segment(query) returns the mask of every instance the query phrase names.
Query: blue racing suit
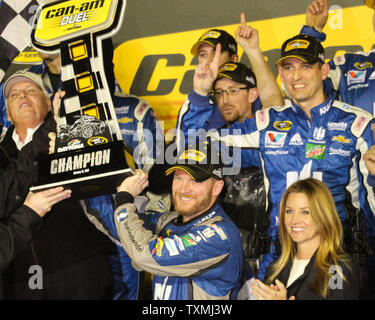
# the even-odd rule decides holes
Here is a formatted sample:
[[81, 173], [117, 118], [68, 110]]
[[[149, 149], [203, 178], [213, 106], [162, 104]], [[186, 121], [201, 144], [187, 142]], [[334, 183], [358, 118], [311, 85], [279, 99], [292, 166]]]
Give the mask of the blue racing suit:
[[[184, 133], [185, 139], [188, 139], [188, 129], [203, 129], [207, 131], [211, 129], [217, 129], [224, 128], [226, 124], [217, 105], [211, 101], [208, 96], [202, 96], [198, 94], [193, 90], [188, 96], [183, 105], [180, 109], [178, 115], [176, 127], [177, 130]], [[252, 106], [252, 114], [261, 109], [261, 102], [259, 96]], [[209, 100], [210, 106], [206, 105]], [[179, 134], [176, 139], [179, 140]], [[200, 108], [204, 105], [204, 109]]]
[[[235, 299], [242, 280], [244, 261], [240, 234], [237, 228], [219, 205], [215, 204], [208, 210], [190, 221], [183, 223], [178, 213], [169, 211], [162, 213], [150, 211], [145, 214], [138, 214], [131, 195], [125, 192], [121, 192], [116, 195], [117, 208], [114, 215], [110, 215], [111, 224], [110, 233], [120, 240], [127, 253], [131, 258], [134, 266], [139, 270], [144, 270], [153, 274], [153, 285], [154, 299], [158, 300], [229, 299]], [[101, 210], [101, 218], [107, 219]]]
[[4, 82], [1, 82], [0, 85], [0, 121], [2, 125], [6, 128], [9, 128], [11, 124], [11, 123], [8, 118], [6, 106], [5, 98], [3, 95], [3, 90]]
[[[206, 133], [210, 130], [215, 129], [223, 129], [226, 127], [226, 123], [222, 117], [218, 107], [212, 103], [209, 97], [200, 95], [193, 90], [187, 97], [179, 112], [177, 127], [178, 130], [177, 141], [181, 139], [186, 143], [194, 143], [196, 138], [201, 134], [205, 137]], [[241, 158], [246, 158], [248, 163], [252, 166], [261, 167], [261, 165], [258, 151], [249, 149], [241, 153]], [[232, 155], [226, 154], [222, 157], [228, 156], [223, 160], [226, 165], [245, 167], [241, 159], [237, 159]], [[222, 147], [220, 152], [225, 153]], [[203, 129], [203, 132], [196, 131]], [[180, 137], [181, 133], [184, 137]]]
[[[244, 149], [251, 148], [259, 148], [268, 201], [268, 210], [271, 210], [270, 219], [269, 235], [277, 242], [278, 234], [279, 205], [283, 194], [287, 187], [297, 180], [312, 177], [323, 181], [329, 188], [334, 198], [339, 216], [345, 227], [346, 217], [345, 202], [348, 201], [363, 214], [367, 222], [369, 236], [375, 236], [375, 198], [368, 180], [369, 174], [363, 160], [363, 155], [370, 146], [374, 144], [374, 135], [370, 126], [375, 122], [370, 114], [360, 109], [329, 98], [322, 104], [311, 109], [311, 121], [302, 109], [292, 102], [288, 105], [258, 111], [253, 119], [247, 119], [241, 123], [234, 123], [227, 134], [216, 135], [215, 139], [220, 140], [230, 146]], [[263, 279], [267, 265], [277, 257], [274, 244], [270, 249], [270, 253], [263, 257], [258, 278]], [[252, 160], [242, 157], [243, 166], [249, 166]]]
[[[137, 97], [116, 92], [113, 101], [121, 132], [124, 142], [134, 150], [138, 152], [134, 159], [140, 168], [147, 171], [152, 165], [156, 159], [157, 143], [164, 143], [164, 137], [158, 124], [153, 110], [147, 102]], [[136, 299], [138, 294], [139, 286], [139, 274], [131, 265], [131, 260], [122, 247], [120, 242], [116, 241], [118, 255], [111, 255], [114, 276], [121, 278], [115, 281], [115, 299]], [[82, 202], [87, 213], [92, 213], [93, 210], [98, 212], [106, 218], [110, 217], [114, 211], [112, 195], [103, 196], [92, 198]], [[110, 227], [110, 222], [104, 218], [102, 222], [106, 230]], [[160, 210], [164, 209], [161, 205]]]
[[[362, 108], [375, 116], [375, 110], [374, 106], [375, 102], [375, 50], [372, 50], [366, 53], [364, 52], [346, 53], [331, 60], [329, 62], [330, 69], [328, 77], [324, 82], [324, 87], [325, 91], [328, 95], [337, 94], [336, 98], [348, 104]], [[326, 35], [315, 30], [305, 25], [300, 32], [314, 37], [321, 42], [325, 40]]]

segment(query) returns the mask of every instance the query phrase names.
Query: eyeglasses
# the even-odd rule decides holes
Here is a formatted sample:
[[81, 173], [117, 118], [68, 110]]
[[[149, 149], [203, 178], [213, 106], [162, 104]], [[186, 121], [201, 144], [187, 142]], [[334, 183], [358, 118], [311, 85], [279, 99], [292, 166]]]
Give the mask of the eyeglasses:
[[228, 96], [234, 96], [239, 94], [240, 90], [247, 90], [250, 88], [248, 87], [233, 87], [225, 90], [221, 89], [211, 90], [211, 94], [217, 96], [215, 97], [220, 97], [224, 96], [224, 93], [227, 93]]

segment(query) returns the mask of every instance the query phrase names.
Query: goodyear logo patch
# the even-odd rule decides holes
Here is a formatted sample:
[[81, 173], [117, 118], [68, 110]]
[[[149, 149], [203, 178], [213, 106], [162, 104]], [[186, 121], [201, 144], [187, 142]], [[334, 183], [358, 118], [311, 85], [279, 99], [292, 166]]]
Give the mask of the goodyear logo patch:
[[278, 121], [274, 122], [274, 127], [279, 130], [284, 131], [288, 131], [290, 130], [292, 126], [292, 122], [290, 121]]
[[341, 135], [337, 136], [334, 136], [332, 139], [332, 141], [338, 141], [338, 142], [347, 144], [351, 142], [351, 139], [348, 139]]
[[203, 152], [196, 150], [188, 150], [190, 149], [186, 150], [180, 155], [179, 159], [182, 160], [191, 160], [199, 163], [202, 161], [206, 158], [206, 156]]
[[286, 45], [285, 52], [296, 49], [305, 49], [309, 47], [310, 43], [309, 41], [305, 40], [294, 40], [290, 42]]

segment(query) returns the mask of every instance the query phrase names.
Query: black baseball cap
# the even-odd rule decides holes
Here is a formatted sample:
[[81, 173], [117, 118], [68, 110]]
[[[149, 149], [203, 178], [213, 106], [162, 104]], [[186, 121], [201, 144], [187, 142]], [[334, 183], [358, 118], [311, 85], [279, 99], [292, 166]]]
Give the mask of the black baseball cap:
[[210, 45], [214, 48], [216, 48], [216, 46], [219, 42], [221, 45], [221, 51], [228, 51], [231, 55], [237, 53], [237, 44], [234, 38], [230, 34], [223, 30], [219, 29], [210, 29], [203, 34], [193, 46], [191, 50], [191, 54], [196, 55], [198, 54], [198, 51], [201, 44], [206, 43]]
[[236, 82], [241, 83], [246, 85], [250, 88], [256, 88], [256, 79], [255, 75], [252, 70], [245, 65], [241, 63], [237, 62], [227, 62], [219, 67], [218, 73], [214, 84], [215, 86], [216, 81], [224, 77], [225, 77]]
[[281, 51], [281, 58], [275, 63], [278, 65], [287, 58], [292, 57], [299, 59], [311, 65], [315, 64], [317, 62], [325, 63], [325, 58], [324, 49], [319, 41], [314, 37], [302, 34], [300, 34], [285, 41], [282, 46]]
[[375, 0], [365, 0], [364, 3], [365, 5], [373, 9], [374, 8]]
[[195, 145], [191, 144], [187, 145], [183, 151], [178, 155], [176, 163], [170, 166], [164, 173], [168, 176], [173, 172], [178, 169], [182, 170], [188, 174], [192, 179], [198, 182], [202, 182], [212, 177], [218, 180], [223, 180], [223, 163], [222, 163], [219, 151], [209, 142], [206, 141], [205, 143]]

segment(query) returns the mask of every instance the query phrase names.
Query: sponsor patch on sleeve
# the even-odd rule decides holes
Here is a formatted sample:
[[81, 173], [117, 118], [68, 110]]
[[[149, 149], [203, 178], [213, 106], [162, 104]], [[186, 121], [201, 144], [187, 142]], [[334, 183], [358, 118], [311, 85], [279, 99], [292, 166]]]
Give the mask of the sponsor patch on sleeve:
[[164, 243], [171, 257], [172, 256], [179, 255], [179, 254], [175, 241], [171, 239], [167, 238], [165, 240], [164, 238]]
[[122, 209], [117, 215], [117, 220], [118, 222], [122, 222], [128, 217], [128, 213], [127, 213], [126, 209]]
[[219, 235], [222, 240], [227, 240], [227, 237], [225, 233], [222, 229], [222, 228], [219, 227], [215, 224], [210, 224], [210, 225], [214, 230], [215, 228], [216, 233]]
[[155, 247], [153, 251], [152, 252], [153, 256], [155, 254], [160, 257], [162, 256], [162, 248], [163, 250], [164, 242], [163, 240], [160, 236], [157, 240], [156, 246]]

